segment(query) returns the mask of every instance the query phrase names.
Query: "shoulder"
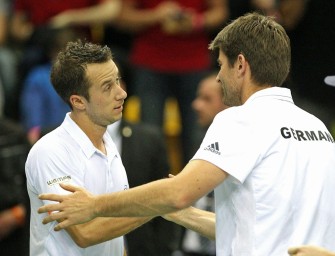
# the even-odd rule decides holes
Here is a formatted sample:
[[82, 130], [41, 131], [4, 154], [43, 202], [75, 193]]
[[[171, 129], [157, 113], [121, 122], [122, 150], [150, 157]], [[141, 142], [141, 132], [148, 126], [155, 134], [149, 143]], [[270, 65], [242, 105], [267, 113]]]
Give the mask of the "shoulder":
[[231, 123], [232, 122], [239, 122], [243, 121], [245, 122], [249, 119], [250, 115], [251, 114], [249, 110], [242, 105], [242, 106], [231, 107], [224, 110], [218, 113], [214, 119], [214, 121], [219, 122]]
[[238, 138], [239, 140], [244, 141], [251, 138], [255, 130], [257, 130], [257, 126], [260, 125], [259, 122], [254, 119], [252, 114], [247, 111], [242, 105], [237, 107], [231, 107], [217, 114], [207, 132], [207, 137], [212, 138], [210, 139], [215, 139], [215, 137], [224, 139], [226, 141], [232, 141], [232, 142]]
[[54, 130], [48, 133], [38, 140], [33, 146], [30, 151], [29, 155], [33, 156], [34, 155], [39, 158], [42, 159], [47, 159], [52, 158], [58, 156], [69, 157], [69, 147], [72, 145], [70, 136], [66, 136], [66, 133], [61, 129], [63, 128], [59, 127]]

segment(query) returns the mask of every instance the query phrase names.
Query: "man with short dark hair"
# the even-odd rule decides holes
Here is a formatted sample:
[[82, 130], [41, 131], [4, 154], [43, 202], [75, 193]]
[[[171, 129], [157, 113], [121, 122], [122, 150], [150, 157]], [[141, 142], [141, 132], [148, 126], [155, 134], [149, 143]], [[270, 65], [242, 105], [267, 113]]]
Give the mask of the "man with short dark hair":
[[52, 66], [51, 75], [51, 81], [56, 91], [71, 109], [60, 126], [37, 141], [29, 153], [26, 164], [27, 187], [32, 211], [30, 230], [30, 255], [34, 256], [43, 255], [69, 255], [73, 256], [88, 255], [125, 256], [124, 242], [122, 236], [152, 218], [100, 218], [85, 224], [70, 227], [58, 233], [52, 232], [56, 222], [43, 226], [42, 219], [46, 216], [36, 214], [38, 208], [51, 202], [37, 198], [38, 194], [47, 192], [56, 193], [63, 193], [58, 184], [62, 182], [71, 183], [82, 186], [95, 194], [110, 193], [128, 189], [128, 179], [121, 158], [114, 143], [106, 130], [108, 125], [122, 118], [123, 104], [127, 94], [120, 86], [120, 79], [118, 69], [113, 60], [111, 51], [107, 46], [103, 47], [95, 44], [78, 41], [68, 43], [65, 49], [60, 52]]

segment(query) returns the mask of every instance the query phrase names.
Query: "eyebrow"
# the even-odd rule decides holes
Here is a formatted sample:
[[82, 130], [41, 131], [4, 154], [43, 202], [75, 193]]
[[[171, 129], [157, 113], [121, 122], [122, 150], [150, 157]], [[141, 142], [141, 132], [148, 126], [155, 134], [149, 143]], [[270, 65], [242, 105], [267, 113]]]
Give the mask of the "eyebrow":
[[121, 79], [120, 73], [118, 72], [116, 77], [114, 78], [116, 79], [110, 79], [103, 82], [101, 86], [102, 87], [109, 84], [110, 83], [115, 83], [116, 81]]
[[101, 86], [102, 87], [103, 87], [111, 83], [112, 83], [113, 80], [109, 79], [109, 80], [104, 81]]

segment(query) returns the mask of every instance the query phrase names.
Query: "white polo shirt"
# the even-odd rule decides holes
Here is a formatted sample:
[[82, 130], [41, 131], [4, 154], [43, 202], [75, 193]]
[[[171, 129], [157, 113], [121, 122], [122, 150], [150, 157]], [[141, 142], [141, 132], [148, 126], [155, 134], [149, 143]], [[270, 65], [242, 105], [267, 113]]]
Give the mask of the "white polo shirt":
[[218, 114], [208, 131], [198, 151], [192, 159], [201, 159], [211, 162], [229, 174], [228, 178], [215, 189], [216, 229], [217, 256], [235, 255], [240, 256], [255, 256], [286, 255], [288, 247], [304, 244], [316, 244], [335, 251], [335, 143], [325, 125], [317, 118], [294, 105], [289, 89], [275, 87], [262, 90], [252, 95], [243, 106], [228, 108]]
[[106, 131], [103, 138], [107, 152], [107, 156], [95, 148], [92, 143], [86, 135], [75, 123], [70, 117], [68, 112], [62, 125], [39, 140], [32, 148], [27, 158], [26, 167], [27, 185], [31, 206], [30, 241], [30, 255], [35, 256], [45, 255], [60, 256], [68, 255], [75, 256], [79, 255], [96, 256], [122, 256], [124, 249], [123, 237], [121, 237], [84, 249], [77, 246], [65, 230], [56, 232], [52, 230], [57, 223], [53, 222], [46, 225], [41, 224], [45, 214], [38, 214], [37, 209], [45, 204], [52, 203], [49, 201], [42, 201], [38, 199], [38, 195], [42, 193], [49, 193], [64, 194], [69, 192], [63, 190], [58, 184], [62, 182], [70, 182], [76, 185], [84, 187], [94, 194], [109, 193], [128, 189], [128, 182], [125, 170], [118, 152], [112, 140]]

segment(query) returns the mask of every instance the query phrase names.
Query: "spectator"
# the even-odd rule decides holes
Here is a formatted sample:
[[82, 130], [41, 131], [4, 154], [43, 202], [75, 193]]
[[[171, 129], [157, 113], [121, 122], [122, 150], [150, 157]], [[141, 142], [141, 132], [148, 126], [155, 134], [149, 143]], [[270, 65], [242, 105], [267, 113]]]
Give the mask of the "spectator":
[[25, 138], [25, 134], [21, 126], [17, 123], [5, 118], [1, 118], [0, 121], [0, 204], [0, 250], [2, 255], [29, 256], [29, 219], [30, 213], [29, 202], [26, 187], [24, 172], [24, 166], [27, 154], [29, 149], [29, 145]]
[[108, 22], [114, 19], [118, 14], [121, 4], [119, 0], [95, 0], [91, 1], [87, 0], [71, 1], [64, 0], [48, 3], [48, 8], [45, 9], [41, 8], [39, 0], [14, 0], [14, 10], [11, 30], [14, 37], [16, 39], [24, 42], [30, 39], [39, 28], [45, 26], [50, 25], [57, 28], [61, 27], [70, 26], [80, 29], [84, 26], [89, 27], [94, 23], [103, 22]]
[[158, 0], [154, 1], [132, 0], [126, 0], [123, 4], [123, 10], [120, 15], [117, 24], [136, 33], [134, 38], [130, 57], [134, 70], [133, 74], [134, 94], [138, 95], [141, 102], [141, 120], [146, 123], [162, 127], [163, 123], [165, 102], [168, 97], [173, 96], [177, 99], [181, 115], [182, 129], [181, 138], [182, 142], [183, 162], [189, 161], [197, 146], [196, 117], [190, 105], [195, 97], [196, 88], [200, 80], [211, 66], [211, 59], [207, 49], [209, 42], [209, 31], [214, 31], [222, 26], [228, 17], [228, 9], [224, 0], [170, 1]]
[[229, 107], [224, 104], [224, 97], [222, 89], [217, 81], [217, 77], [216, 73], [211, 73], [206, 76], [200, 81], [199, 86], [197, 92], [197, 98], [193, 101], [192, 106], [195, 111], [197, 115], [197, 122], [206, 132], [211, 124], [215, 116], [220, 112]]
[[0, 76], [2, 80], [2, 85], [3, 95], [5, 100], [3, 103], [4, 107], [3, 114], [7, 117], [5, 118], [14, 119], [16, 116], [12, 114], [17, 111], [17, 102], [14, 96], [17, 92], [17, 75], [16, 71], [17, 67], [17, 59], [18, 57], [14, 49], [11, 44], [10, 38], [9, 27], [9, 23], [11, 15], [11, 0], [1, 0], [0, 3]]

